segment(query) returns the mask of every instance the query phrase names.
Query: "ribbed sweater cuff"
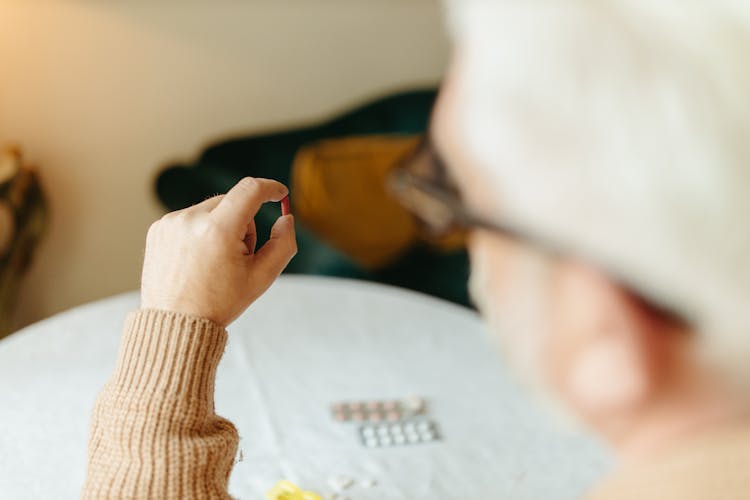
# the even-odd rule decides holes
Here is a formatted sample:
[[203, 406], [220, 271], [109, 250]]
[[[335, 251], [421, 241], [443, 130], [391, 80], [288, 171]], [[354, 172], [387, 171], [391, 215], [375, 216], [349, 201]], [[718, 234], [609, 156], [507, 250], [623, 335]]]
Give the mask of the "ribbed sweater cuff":
[[139, 310], [127, 316], [116, 367], [108, 389], [127, 397], [195, 399], [212, 403], [216, 370], [227, 341], [226, 330], [209, 320], [172, 312], [153, 310]]

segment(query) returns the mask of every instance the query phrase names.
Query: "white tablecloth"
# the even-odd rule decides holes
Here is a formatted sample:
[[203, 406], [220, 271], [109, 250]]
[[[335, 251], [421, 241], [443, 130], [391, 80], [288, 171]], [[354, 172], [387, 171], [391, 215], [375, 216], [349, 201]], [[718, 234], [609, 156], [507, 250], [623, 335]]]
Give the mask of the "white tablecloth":
[[[359, 481], [345, 492], [353, 500], [562, 499], [575, 498], [608, 467], [602, 447], [588, 438], [564, 432], [524, 397], [486, 338], [479, 318], [468, 309], [413, 292], [363, 282], [309, 277], [283, 277], [229, 329], [230, 339], [217, 376], [216, 412], [232, 420], [240, 431], [243, 460], [234, 467], [229, 492], [242, 499], [260, 499], [276, 481], [287, 478], [312, 491], [330, 494], [329, 478], [343, 475]], [[76, 498], [84, 477], [86, 444], [91, 406], [113, 367], [125, 312], [137, 308], [137, 294], [130, 293], [76, 308], [22, 330], [0, 342], [0, 497], [11, 499], [36, 498], [43, 499]], [[355, 424], [342, 424], [331, 419], [329, 405], [334, 401], [408, 397], [414, 395], [424, 396], [445, 438], [438, 443], [373, 449], [363, 447], [357, 437]], [[377, 480], [376, 487], [363, 489], [361, 480]]]

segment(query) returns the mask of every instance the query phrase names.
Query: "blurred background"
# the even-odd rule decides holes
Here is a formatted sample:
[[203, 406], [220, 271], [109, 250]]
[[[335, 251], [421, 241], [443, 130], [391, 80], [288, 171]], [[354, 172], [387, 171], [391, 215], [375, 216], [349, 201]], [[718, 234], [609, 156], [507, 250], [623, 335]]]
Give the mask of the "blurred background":
[[[137, 1], [0, 1], [0, 148], [5, 148], [5, 197], [17, 196], [9, 205], [15, 224], [2, 264], [8, 305], [3, 314], [9, 331], [79, 304], [138, 287], [144, 237], [149, 224], [166, 212], [222, 191], [242, 175], [267, 174], [300, 186], [292, 191], [294, 212], [302, 214], [302, 247], [294, 272], [337, 274], [398, 283], [464, 303], [465, 258], [458, 244], [444, 245], [434, 261], [412, 251], [413, 229], [404, 221], [390, 248], [375, 248], [366, 241], [348, 241], [348, 220], [331, 228], [326, 215], [337, 208], [322, 204], [321, 189], [345, 190], [351, 182], [366, 193], [385, 167], [411, 148], [424, 128], [434, 93], [448, 62], [448, 44], [437, 0], [367, 0]], [[357, 157], [372, 158], [371, 176], [346, 180]], [[410, 259], [427, 264], [420, 274], [406, 278], [399, 272]], [[26, 230], [28, 236], [17, 254], [33, 254], [33, 260], [8, 258]], [[443, 281], [435, 280], [445, 262], [451, 270]], [[17, 180], [33, 166], [33, 182]], [[319, 142], [351, 136], [355, 141]]]

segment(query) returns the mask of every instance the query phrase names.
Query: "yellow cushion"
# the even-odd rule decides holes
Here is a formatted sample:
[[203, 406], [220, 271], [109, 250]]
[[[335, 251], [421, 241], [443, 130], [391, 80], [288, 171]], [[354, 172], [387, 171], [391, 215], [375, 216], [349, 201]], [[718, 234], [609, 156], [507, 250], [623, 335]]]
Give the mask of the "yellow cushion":
[[386, 264], [410, 247], [419, 235], [417, 225], [411, 214], [386, 192], [386, 175], [399, 160], [416, 146], [420, 139], [415, 136], [366, 136], [327, 140], [305, 147], [298, 152], [292, 168], [292, 195], [293, 210], [297, 218], [335, 248], [346, 254], [362, 266], [372, 268]]

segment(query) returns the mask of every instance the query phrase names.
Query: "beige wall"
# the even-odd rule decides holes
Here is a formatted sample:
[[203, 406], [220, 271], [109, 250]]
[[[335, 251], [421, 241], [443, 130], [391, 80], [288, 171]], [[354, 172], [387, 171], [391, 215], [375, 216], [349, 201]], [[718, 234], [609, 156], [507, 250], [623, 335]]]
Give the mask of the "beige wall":
[[445, 68], [448, 50], [437, 3], [429, 0], [297, 0], [130, 2], [104, 1], [97, 2], [0, 0], [0, 143], [19, 141], [32, 161], [39, 164], [53, 209], [53, 222], [20, 298], [18, 325], [25, 324], [84, 302], [138, 287], [144, 231], [162, 212], [152, 193], [154, 175], [167, 160], [193, 157], [207, 141], [231, 134], [277, 126], [326, 115], [372, 95], [410, 85], [436, 82]]

